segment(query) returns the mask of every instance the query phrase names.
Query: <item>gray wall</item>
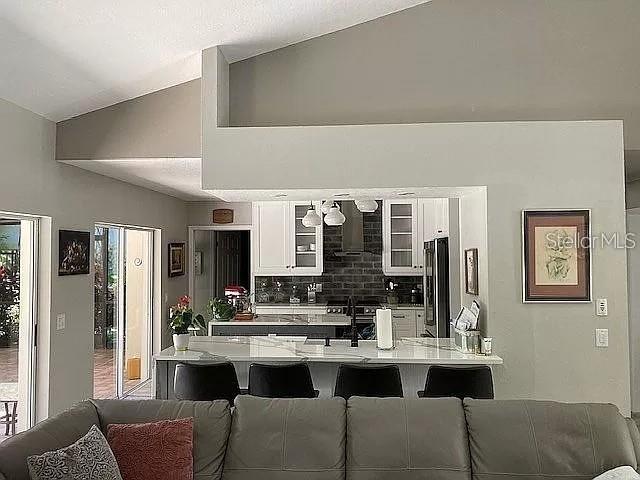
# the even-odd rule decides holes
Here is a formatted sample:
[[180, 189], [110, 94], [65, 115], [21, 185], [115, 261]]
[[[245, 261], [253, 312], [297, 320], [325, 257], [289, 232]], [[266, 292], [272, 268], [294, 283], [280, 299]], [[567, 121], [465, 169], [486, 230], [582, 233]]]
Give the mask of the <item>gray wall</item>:
[[305, 125], [526, 120], [624, 119], [626, 149], [640, 149], [640, 60], [637, 49], [640, 44], [640, 2], [632, 0], [434, 0], [428, 3], [335, 33], [232, 64], [230, 70], [230, 124], [239, 126], [260, 125]]
[[201, 154], [200, 99], [200, 79], [185, 83], [92, 112], [58, 123], [57, 130], [56, 159], [61, 160], [78, 160], [124, 158], [199, 158]]
[[[486, 231], [486, 252], [479, 250], [480, 265], [487, 264], [486, 333], [496, 339], [496, 351], [506, 363], [495, 371], [497, 397], [613, 402], [627, 414], [630, 410], [630, 390], [625, 251], [609, 247], [593, 251], [593, 298], [609, 298], [609, 317], [596, 318], [593, 304], [524, 305], [521, 301], [521, 259], [520, 216], [524, 208], [592, 208], [593, 231], [598, 232], [625, 232], [624, 204], [623, 137], [622, 122], [522, 122], [500, 123], [433, 123], [402, 125], [382, 125], [255, 128], [251, 127], [218, 128], [214, 121], [203, 123], [203, 185], [227, 199], [234, 189], [261, 191], [266, 199], [277, 192], [305, 189], [393, 188], [487, 186]], [[313, 70], [318, 59], [311, 51], [302, 59], [295, 48], [266, 55], [260, 60], [270, 65], [269, 70], [279, 69], [282, 86], [296, 77], [307, 61]], [[218, 80], [225, 77], [214, 71], [220, 58], [215, 48], [203, 52], [203, 92], [213, 95], [203, 103], [203, 118], [214, 118]], [[350, 83], [342, 85], [346, 92], [333, 102], [348, 110], [353, 106], [345, 99], [359, 96], [359, 86], [371, 79], [371, 71], [354, 72]], [[609, 328], [610, 349], [595, 349], [594, 328]], [[309, 107], [292, 101], [285, 106], [290, 115], [307, 116]], [[318, 84], [333, 81], [333, 69], [315, 70]], [[333, 60], [349, 51], [347, 44], [332, 51]], [[305, 95], [316, 97], [315, 83], [311, 83]], [[403, 68], [411, 72], [417, 63], [407, 61]], [[242, 163], [244, 172], [240, 177], [235, 166]], [[407, 105], [397, 105], [398, 112], [406, 111]], [[460, 217], [466, 218], [463, 204]], [[262, 84], [260, 75], [253, 81]]]
[[[51, 218], [51, 236], [44, 239], [43, 250], [50, 251], [50, 264], [46, 266], [41, 285], [43, 297], [50, 297], [50, 304], [38, 312], [42, 337], [49, 345], [41, 344], [42, 361], [48, 365], [47, 375], [38, 384], [44, 388], [38, 394], [49, 396], [45, 406], [52, 415], [92, 395], [93, 361], [93, 275], [57, 277], [57, 237], [59, 229], [75, 229], [93, 232], [94, 222], [108, 222], [162, 228], [162, 306], [165, 317], [168, 304], [187, 291], [187, 276], [168, 279], [167, 271], [166, 244], [172, 241], [186, 241], [186, 203], [173, 198], [59, 163], [55, 161], [55, 123], [0, 99], [0, 211], [39, 215]], [[56, 331], [54, 322], [49, 321], [59, 313], [66, 313], [66, 330]], [[163, 317], [164, 345], [170, 342]], [[46, 281], [47, 271], [53, 272], [49, 286]], [[41, 408], [39, 418], [47, 413]]]

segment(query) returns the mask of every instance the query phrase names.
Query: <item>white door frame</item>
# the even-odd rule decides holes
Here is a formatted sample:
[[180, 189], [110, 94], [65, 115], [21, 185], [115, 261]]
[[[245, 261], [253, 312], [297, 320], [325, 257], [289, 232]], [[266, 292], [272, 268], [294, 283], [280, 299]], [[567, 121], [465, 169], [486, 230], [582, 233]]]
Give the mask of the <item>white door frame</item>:
[[[116, 391], [117, 398], [121, 398], [135, 390], [144, 383], [152, 379], [151, 371], [153, 363], [152, 357], [155, 352], [154, 347], [154, 336], [157, 329], [156, 320], [158, 310], [156, 306], [157, 297], [156, 293], [158, 282], [156, 265], [161, 263], [161, 252], [158, 248], [157, 238], [159, 230], [154, 228], [102, 222], [96, 222], [95, 227], [118, 229], [119, 242], [118, 257], [118, 293], [117, 326], [118, 336], [117, 340]], [[129, 390], [125, 391], [124, 386], [124, 344], [125, 298], [124, 280], [126, 253], [126, 230], [144, 231], [150, 234], [150, 272], [151, 276], [149, 306], [150, 319], [149, 324], [151, 330], [147, 334], [147, 338], [149, 357], [148, 361], [149, 369], [149, 378]]]
[[196, 230], [213, 231], [249, 231], [250, 275], [250, 282], [249, 291], [250, 297], [253, 293], [255, 287], [254, 268], [253, 241], [254, 230], [252, 225], [248, 224], [227, 224], [225, 225], [220, 225], [188, 226], [188, 258], [189, 256], [188, 281], [189, 285], [188, 287], [189, 297], [193, 299], [195, 278], [194, 277], [195, 265], [194, 247], [195, 241], [194, 234]]
[[[30, 348], [29, 357], [29, 362], [27, 376], [29, 380], [28, 390], [29, 400], [26, 425], [28, 429], [34, 426], [37, 416], [36, 408], [37, 402], [38, 343], [38, 307], [40, 298], [38, 278], [39, 269], [40, 245], [40, 223], [41, 217], [32, 215], [0, 212], [0, 217], [21, 222], [26, 221], [31, 223], [29, 242], [30, 240], [31, 260], [28, 271], [30, 288], [29, 309], [29, 325], [26, 345]], [[23, 241], [22, 234], [22, 223], [21, 226], [21, 242]], [[20, 271], [21, 279], [24, 273]], [[21, 268], [23, 259], [21, 254]], [[18, 347], [20, 350], [20, 343]]]

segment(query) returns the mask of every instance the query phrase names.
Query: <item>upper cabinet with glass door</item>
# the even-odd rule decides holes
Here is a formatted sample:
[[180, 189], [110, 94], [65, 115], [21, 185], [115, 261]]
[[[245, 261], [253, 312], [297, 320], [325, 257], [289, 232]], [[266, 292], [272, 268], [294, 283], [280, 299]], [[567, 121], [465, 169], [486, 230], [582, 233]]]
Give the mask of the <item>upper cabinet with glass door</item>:
[[388, 275], [422, 275], [424, 270], [423, 253], [423, 243], [438, 237], [447, 236], [449, 231], [448, 198], [422, 198], [411, 200], [384, 200], [383, 205], [383, 274]]
[[[302, 224], [302, 220], [310, 206], [310, 202], [289, 202], [290, 216], [290, 224], [295, 227], [290, 229], [291, 271], [290, 275], [320, 275], [323, 271], [323, 260], [322, 256], [323, 252], [322, 244], [323, 238], [323, 223], [315, 227], [306, 227]], [[316, 212], [320, 212], [320, 202], [313, 202]]]
[[[253, 233], [252, 238], [254, 261], [254, 275], [310, 276], [319, 275], [323, 272], [323, 262], [322, 225], [315, 227], [305, 227], [302, 223], [302, 219], [309, 208], [309, 202], [292, 202], [276, 201], [272, 202], [253, 202]], [[315, 209], [319, 212], [320, 202], [314, 202]]]
[[387, 275], [418, 275], [418, 223], [417, 200], [384, 200], [383, 205], [383, 272]]

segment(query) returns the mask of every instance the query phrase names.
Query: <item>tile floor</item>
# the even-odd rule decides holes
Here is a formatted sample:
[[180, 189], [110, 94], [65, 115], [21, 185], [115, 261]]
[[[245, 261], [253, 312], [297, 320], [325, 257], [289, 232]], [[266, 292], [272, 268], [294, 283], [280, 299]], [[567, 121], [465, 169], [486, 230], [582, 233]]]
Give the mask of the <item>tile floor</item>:
[[[114, 350], [102, 349], [95, 349], [94, 354], [94, 398], [116, 398]], [[0, 383], [12, 383], [18, 381], [18, 347], [11, 347], [9, 348], [0, 348]], [[151, 382], [147, 381], [124, 398], [128, 399], [135, 400], [152, 398], [151, 389]], [[133, 380], [129, 381], [125, 381], [125, 390], [129, 390], [137, 384], [140, 380]], [[4, 425], [0, 425], [0, 443], [8, 437], [4, 436]]]

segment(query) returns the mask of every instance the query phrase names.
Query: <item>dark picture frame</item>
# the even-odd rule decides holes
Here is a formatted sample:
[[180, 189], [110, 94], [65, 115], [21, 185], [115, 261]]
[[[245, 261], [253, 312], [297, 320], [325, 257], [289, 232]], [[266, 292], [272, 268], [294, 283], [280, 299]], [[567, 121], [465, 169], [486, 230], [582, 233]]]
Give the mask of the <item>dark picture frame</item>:
[[522, 262], [523, 288], [522, 297], [523, 303], [588, 303], [592, 301], [591, 254], [591, 230], [589, 209], [574, 209], [570, 210], [522, 210]]
[[186, 248], [184, 242], [175, 242], [168, 244], [168, 267], [169, 277], [175, 277], [180, 276], [185, 274], [185, 265], [186, 261], [185, 256]]
[[90, 273], [90, 267], [91, 253], [90, 240], [91, 236], [89, 232], [66, 230], [59, 230], [58, 261], [58, 276], [86, 275]]
[[479, 295], [478, 282], [478, 248], [472, 248], [464, 250], [465, 258], [465, 290], [467, 294], [475, 295]]

